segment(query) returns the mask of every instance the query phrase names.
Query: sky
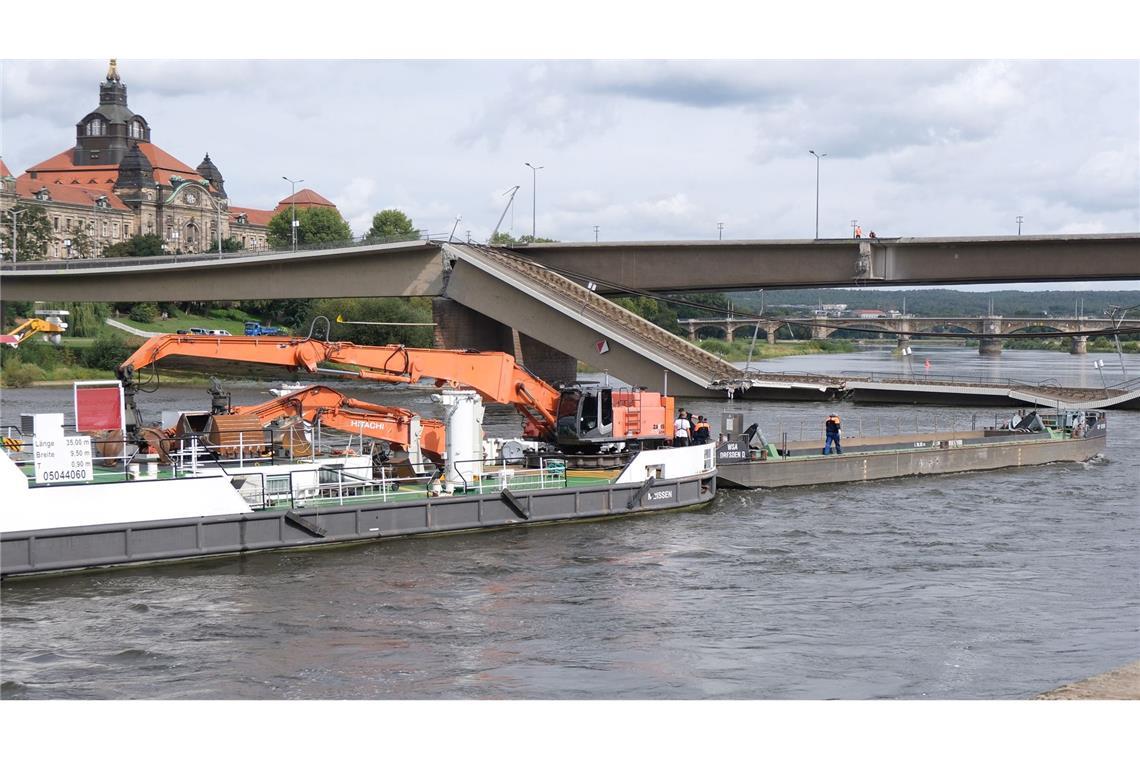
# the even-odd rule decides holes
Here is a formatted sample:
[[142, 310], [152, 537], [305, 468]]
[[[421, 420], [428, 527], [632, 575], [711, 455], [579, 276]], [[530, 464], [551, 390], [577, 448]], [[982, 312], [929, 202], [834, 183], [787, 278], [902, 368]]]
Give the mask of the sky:
[[[74, 124], [94, 107], [110, 55], [117, 55], [131, 110], [149, 119], [153, 142], [193, 167], [208, 153], [223, 174], [232, 205], [269, 209], [291, 192], [285, 175], [333, 200], [357, 236], [367, 231], [373, 214], [386, 207], [403, 210], [421, 230], [486, 241], [506, 207], [511, 187], [520, 186], [500, 229], [568, 241], [813, 238], [816, 231], [817, 162], [809, 150], [825, 155], [818, 163], [819, 237], [850, 237], [853, 221], [881, 236], [956, 236], [1018, 234], [1042, 234], [1140, 231], [1140, 64], [1135, 60], [1033, 60], [1002, 58], [923, 60], [719, 60], [701, 59], [469, 60], [185, 59], [125, 56], [110, 44], [103, 58], [4, 60], [0, 74], [0, 154], [16, 174], [74, 144]], [[211, 54], [240, 49], [223, 45]]]

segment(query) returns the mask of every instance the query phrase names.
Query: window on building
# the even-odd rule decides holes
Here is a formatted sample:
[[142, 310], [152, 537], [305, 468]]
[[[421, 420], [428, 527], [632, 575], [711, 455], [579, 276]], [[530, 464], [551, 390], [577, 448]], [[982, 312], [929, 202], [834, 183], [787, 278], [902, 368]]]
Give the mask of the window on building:
[[103, 136], [105, 133], [105, 124], [101, 119], [97, 118], [88, 122], [86, 129], [86, 134], [89, 136]]
[[67, 218], [66, 221], [66, 229], [69, 230], [73, 229], [73, 224], [74, 220], [71, 218]]
[[57, 231], [60, 229], [60, 217], [56, 216], [53, 219], [53, 229]]
[[114, 222], [113, 227], [113, 236], [115, 237], [119, 237], [120, 230], [119, 228], [119, 224]]
[[108, 235], [108, 222], [104, 221], [102, 224], [102, 236], [105, 237]]
[[130, 122], [130, 126], [129, 137], [136, 139], [142, 139], [143, 131], [141, 122], [137, 121]]

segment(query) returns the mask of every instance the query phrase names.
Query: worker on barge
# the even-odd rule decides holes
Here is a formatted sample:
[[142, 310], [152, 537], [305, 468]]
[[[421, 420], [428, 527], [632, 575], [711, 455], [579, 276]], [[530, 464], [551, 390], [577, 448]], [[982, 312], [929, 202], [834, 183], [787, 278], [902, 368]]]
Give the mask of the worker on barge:
[[829, 455], [833, 442], [837, 454], [842, 454], [842, 449], [840, 441], [841, 433], [841, 421], [839, 415], [833, 413], [825, 420], [826, 438], [825, 445], [822, 451], [823, 455]]

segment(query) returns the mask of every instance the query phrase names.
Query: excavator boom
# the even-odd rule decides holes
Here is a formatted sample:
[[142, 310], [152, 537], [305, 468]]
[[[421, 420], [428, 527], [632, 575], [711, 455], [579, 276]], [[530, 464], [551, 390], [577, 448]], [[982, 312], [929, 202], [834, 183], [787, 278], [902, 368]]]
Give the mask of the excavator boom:
[[[408, 409], [385, 406], [347, 397], [334, 389], [317, 385], [256, 405], [233, 407], [232, 414], [257, 417], [262, 427], [281, 418], [295, 416], [312, 423], [319, 421], [325, 427], [392, 443], [407, 451], [414, 444], [416, 414]], [[421, 450], [437, 458], [445, 452], [445, 425], [437, 420], [420, 418], [418, 439]]]
[[476, 390], [485, 401], [514, 405], [527, 419], [526, 433], [537, 438], [553, 434], [560, 395], [559, 391], [514, 362], [513, 357], [505, 353], [436, 349], [411, 348], [399, 345], [361, 346], [346, 342], [329, 342], [312, 339], [245, 336], [162, 335], [151, 338], [120, 366], [119, 375], [124, 382], [132, 382], [138, 371], [161, 360], [173, 358], [198, 365], [237, 363], [301, 370], [310, 373], [348, 375], [389, 383], [416, 383], [423, 379], [434, 379], [437, 386], [448, 385]]

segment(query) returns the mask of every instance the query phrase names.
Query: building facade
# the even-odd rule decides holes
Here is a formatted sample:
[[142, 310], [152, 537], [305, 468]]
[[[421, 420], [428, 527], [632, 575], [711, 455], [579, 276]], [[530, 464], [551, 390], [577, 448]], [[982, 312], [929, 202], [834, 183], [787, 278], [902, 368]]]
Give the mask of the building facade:
[[0, 236], [0, 250], [10, 262], [13, 226], [18, 234], [20, 220], [9, 213], [17, 204], [25, 208], [42, 207], [51, 225], [52, 239], [45, 252], [48, 259], [103, 255], [107, 247], [139, 235], [160, 235], [166, 252], [199, 253], [218, 250], [222, 241], [233, 237], [241, 248], [251, 250], [268, 248], [268, 221], [282, 208], [332, 204], [312, 191], [303, 189], [279, 202], [275, 209], [267, 210], [231, 205], [222, 173], [207, 154], [194, 169], [152, 143], [150, 123], [128, 107], [127, 92], [112, 58], [104, 81], [99, 84], [99, 105], [76, 123], [75, 145], [15, 176], [0, 160], [0, 212], [7, 234]]

